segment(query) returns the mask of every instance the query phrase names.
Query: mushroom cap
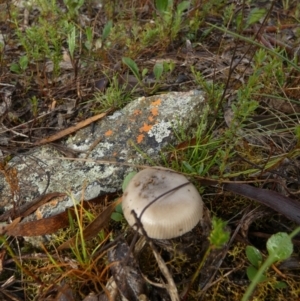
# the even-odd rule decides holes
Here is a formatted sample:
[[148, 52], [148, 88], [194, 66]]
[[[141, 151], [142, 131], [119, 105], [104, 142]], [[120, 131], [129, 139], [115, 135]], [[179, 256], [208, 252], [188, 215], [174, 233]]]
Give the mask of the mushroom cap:
[[[123, 195], [122, 206], [124, 216], [130, 226], [136, 227], [136, 219], [132, 212], [134, 210], [142, 225], [145, 231], [150, 238], [159, 239], [168, 239], [178, 237], [188, 232], [195, 227], [198, 222], [203, 218], [203, 202], [199, 193], [192, 183], [187, 184], [164, 195], [163, 194], [185, 183], [189, 182], [187, 178], [169, 169], [147, 168], [137, 173], [131, 180], [125, 190]], [[143, 209], [148, 205], [146, 210]], [[141, 229], [138, 230], [142, 234]]]

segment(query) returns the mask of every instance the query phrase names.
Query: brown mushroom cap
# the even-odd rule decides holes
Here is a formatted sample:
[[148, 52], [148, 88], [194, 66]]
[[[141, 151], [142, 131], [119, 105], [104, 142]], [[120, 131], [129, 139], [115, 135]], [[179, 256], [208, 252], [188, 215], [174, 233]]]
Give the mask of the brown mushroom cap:
[[[123, 213], [130, 226], [136, 225], [136, 220], [131, 210], [134, 210], [138, 218], [142, 215], [140, 220], [148, 236], [155, 239], [168, 239], [178, 237], [188, 232], [195, 227], [198, 222], [203, 218], [203, 202], [201, 197], [197, 190], [192, 184], [188, 182], [187, 178], [171, 170], [167, 169], [148, 168], [139, 172], [132, 178], [124, 192], [122, 203]], [[165, 193], [187, 182], [188, 184], [172, 191], [161, 197], [159, 197]], [[143, 209], [148, 205], [150, 206], [145, 210]], [[151, 202], [157, 198], [156, 202]], [[140, 228], [138, 232], [142, 233]]]

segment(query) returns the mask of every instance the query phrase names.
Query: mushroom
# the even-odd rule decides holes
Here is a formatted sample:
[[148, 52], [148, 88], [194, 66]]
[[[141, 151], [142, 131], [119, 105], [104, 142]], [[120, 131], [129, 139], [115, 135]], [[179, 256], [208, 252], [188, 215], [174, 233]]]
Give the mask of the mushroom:
[[123, 214], [128, 223], [142, 234], [142, 230], [137, 228], [137, 218], [150, 239], [169, 239], [181, 236], [194, 228], [203, 217], [203, 201], [197, 189], [188, 181], [186, 177], [175, 172], [169, 169], [155, 168], [146, 168], [138, 173], [132, 178], [124, 192], [122, 202]]

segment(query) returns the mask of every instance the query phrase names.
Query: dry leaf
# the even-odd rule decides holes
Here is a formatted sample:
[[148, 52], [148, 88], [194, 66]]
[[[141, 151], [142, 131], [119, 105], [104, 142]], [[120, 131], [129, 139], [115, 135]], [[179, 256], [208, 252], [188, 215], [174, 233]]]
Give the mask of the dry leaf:
[[62, 212], [64, 213], [60, 214], [39, 220], [32, 221], [24, 223], [20, 223], [14, 227], [10, 229], [7, 230], [7, 234], [13, 236], [36, 236], [50, 234], [56, 232], [56, 231], [69, 225], [69, 221], [68, 214], [67, 212]]
[[14, 219], [20, 216], [21, 217], [25, 217], [29, 215], [34, 212], [37, 208], [55, 198], [63, 197], [67, 194], [60, 193], [54, 192], [56, 193], [51, 193], [39, 196], [37, 198], [30, 202], [28, 202], [18, 208], [13, 208], [9, 210], [8, 210], [1, 215], [0, 216], [0, 222], [4, 222], [5, 221], [9, 218]]
[[35, 143], [35, 145], [40, 145], [49, 143], [60, 139], [71, 134], [88, 125], [106, 116], [110, 111], [109, 109], [109, 111], [93, 116], [92, 117], [78, 123], [76, 125], [63, 130], [53, 135], [43, 139]]

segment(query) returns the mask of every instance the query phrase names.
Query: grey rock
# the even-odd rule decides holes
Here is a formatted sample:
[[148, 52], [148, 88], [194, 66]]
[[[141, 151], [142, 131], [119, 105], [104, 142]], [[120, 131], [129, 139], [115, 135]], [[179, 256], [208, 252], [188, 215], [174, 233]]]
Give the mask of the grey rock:
[[[192, 129], [207, 111], [207, 106], [202, 92], [196, 90], [187, 92], [176, 92], [158, 96], [142, 97], [129, 103], [126, 107], [99, 121], [93, 126], [87, 126], [60, 144], [80, 153], [75, 160], [67, 159], [61, 152], [49, 145], [38, 147], [26, 154], [14, 158], [9, 164], [17, 170], [18, 176], [18, 189], [13, 196], [10, 187], [5, 180], [2, 174], [0, 178], [1, 196], [0, 206], [11, 207], [14, 201], [20, 203], [29, 202], [43, 193], [56, 192], [70, 192], [76, 200], [80, 200], [84, 190], [84, 199], [88, 200], [100, 195], [121, 190], [123, 178], [128, 172], [134, 170], [136, 165], [143, 165], [160, 164], [160, 154], [165, 146], [176, 143], [176, 133]], [[39, 213], [46, 217], [62, 211], [68, 206], [74, 205], [72, 200], [69, 196], [45, 206]], [[99, 142], [95, 146], [95, 140]]]

